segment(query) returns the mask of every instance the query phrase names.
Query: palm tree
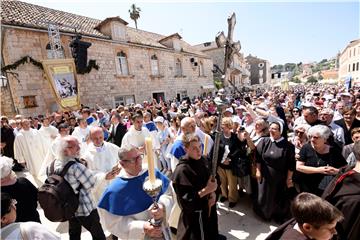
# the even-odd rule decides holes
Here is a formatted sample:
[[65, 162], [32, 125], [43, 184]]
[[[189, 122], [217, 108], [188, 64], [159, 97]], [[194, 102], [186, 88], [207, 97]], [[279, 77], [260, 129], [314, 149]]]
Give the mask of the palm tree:
[[140, 13], [141, 9], [134, 4], [132, 4], [130, 9], [128, 10], [130, 14], [130, 18], [135, 22], [135, 26], [137, 30], [137, 21], [140, 17]]

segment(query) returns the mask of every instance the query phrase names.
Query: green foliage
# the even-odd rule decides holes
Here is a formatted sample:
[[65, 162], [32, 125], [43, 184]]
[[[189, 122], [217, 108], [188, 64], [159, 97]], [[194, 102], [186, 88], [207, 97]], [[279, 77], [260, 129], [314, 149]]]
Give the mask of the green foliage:
[[222, 83], [221, 79], [217, 78], [214, 78], [214, 84], [217, 89], [219, 89], [223, 88], [223, 81]]
[[307, 83], [317, 83], [318, 82], [317, 78], [313, 77], [315, 76], [310, 76], [307, 81]]
[[130, 9], [128, 11], [130, 14], [130, 18], [135, 22], [135, 26], [137, 30], [137, 21], [140, 17], [140, 13], [141, 9], [134, 4], [132, 4]]
[[290, 81], [296, 83], [301, 83], [300, 79], [297, 77], [292, 77]]

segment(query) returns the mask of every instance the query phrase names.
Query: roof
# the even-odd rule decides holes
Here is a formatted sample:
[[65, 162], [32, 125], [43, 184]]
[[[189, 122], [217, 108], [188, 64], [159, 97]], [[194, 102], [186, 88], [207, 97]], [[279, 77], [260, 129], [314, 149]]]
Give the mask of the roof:
[[[9, 0], [2, 0], [0, 12], [2, 24], [26, 27], [36, 29], [42, 29], [47, 30], [49, 21], [50, 22], [58, 25], [60, 32], [74, 33], [76, 27], [76, 31], [84, 36], [88, 36], [103, 39], [110, 39], [110, 37], [100, 32], [99, 27], [107, 22], [112, 20], [119, 21], [125, 24], [128, 23], [119, 17], [107, 18], [104, 21], [79, 15], [57, 10], [19, 1]], [[169, 49], [163, 45], [158, 41], [167, 37], [163, 35], [133, 28], [127, 26], [126, 31], [129, 43], [133, 43], [148, 46]], [[180, 40], [183, 52], [195, 54], [208, 58], [208, 57], [184, 41]]]
[[351, 41], [350, 42], [341, 53], [341, 55], [349, 48], [354, 46], [358, 44], [360, 44], [360, 39], [356, 39]]
[[100, 30], [102, 26], [109, 22], [113, 21], [117, 21], [125, 25], [128, 25], [128, 23], [124, 20], [117, 16], [118, 17], [111, 17], [107, 18], [101, 22], [95, 27], [96, 30]]
[[178, 33], [173, 33], [175, 34], [172, 34], [164, 38], [159, 40], [159, 42], [162, 42], [167, 40], [168, 39], [175, 37], [179, 39], [183, 39], [182, 38]]
[[216, 43], [217, 42], [213, 41], [211, 42], [207, 42], [195, 45], [193, 45], [193, 47], [200, 51], [205, 51], [210, 50], [217, 49], [219, 48]]

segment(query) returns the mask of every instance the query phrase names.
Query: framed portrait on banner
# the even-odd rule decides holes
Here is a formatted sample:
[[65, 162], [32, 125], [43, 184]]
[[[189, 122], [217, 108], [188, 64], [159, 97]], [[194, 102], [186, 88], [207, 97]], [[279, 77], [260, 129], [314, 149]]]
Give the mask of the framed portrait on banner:
[[75, 110], [80, 108], [80, 101], [78, 88], [78, 84], [75, 65], [73, 59], [50, 59], [48, 60], [43, 60], [42, 63], [48, 80], [50, 84], [56, 99], [61, 108], [68, 110]]

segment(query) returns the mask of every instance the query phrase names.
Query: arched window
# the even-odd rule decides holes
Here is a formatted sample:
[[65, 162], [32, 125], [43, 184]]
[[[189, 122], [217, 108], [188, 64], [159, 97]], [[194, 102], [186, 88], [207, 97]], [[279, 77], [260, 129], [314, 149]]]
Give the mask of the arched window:
[[202, 62], [199, 62], [199, 76], [204, 76], [205, 75], [204, 72], [204, 67]]
[[116, 64], [117, 70], [120, 75], [127, 75], [129, 74], [128, 67], [127, 58], [126, 54], [122, 51], [118, 53], [117, 54], [117, 60]]
[[61, 45], [61, 51], [58, 52], [58, 56], [54, 56], [54, 54], [52, 50], [51, 49], [50, 43], [49, 42], [46, 46], [47, 56], [48, 59], [60, 58], [64, 58], [64, 56], [65, 56], [63, 47]]
[[151, 69], [152, 75], [155, 75], [153, 76], [159, 75], [158, 59], [156, 55], [152, 55], [150, 60], [151, 62]]
[[175, 72], [176, 76], [182, 76], [182, 65], [180, 59], [176, 59], [175, 66]]

